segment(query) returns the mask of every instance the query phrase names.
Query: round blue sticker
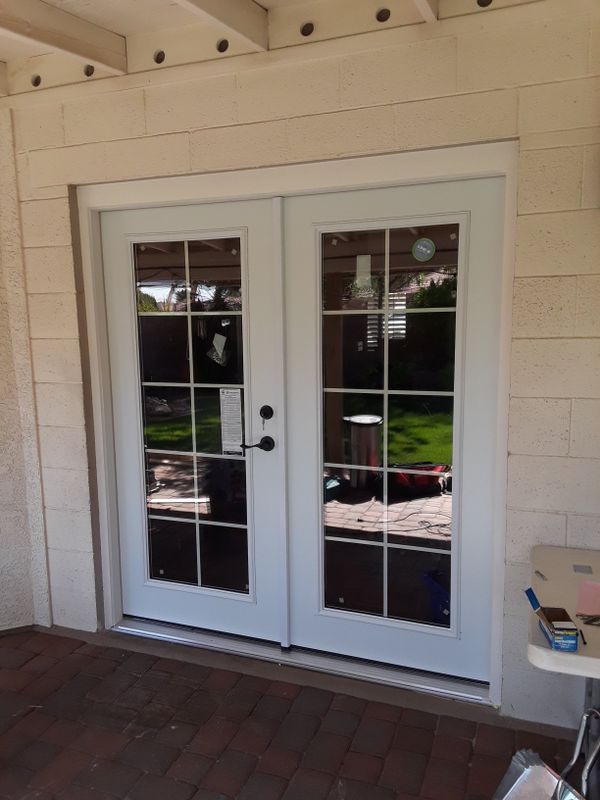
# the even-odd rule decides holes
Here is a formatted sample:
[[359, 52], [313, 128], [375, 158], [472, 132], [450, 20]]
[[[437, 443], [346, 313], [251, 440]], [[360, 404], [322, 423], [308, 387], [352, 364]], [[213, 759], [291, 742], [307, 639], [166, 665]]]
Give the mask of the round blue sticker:
[[416, 240], [412, 248], [412, 254], [415, 259], [420, 262], [426, 262], [432, 259], [435, 253], [436, 249], [434, 242], [431, 239], [422, 237]]

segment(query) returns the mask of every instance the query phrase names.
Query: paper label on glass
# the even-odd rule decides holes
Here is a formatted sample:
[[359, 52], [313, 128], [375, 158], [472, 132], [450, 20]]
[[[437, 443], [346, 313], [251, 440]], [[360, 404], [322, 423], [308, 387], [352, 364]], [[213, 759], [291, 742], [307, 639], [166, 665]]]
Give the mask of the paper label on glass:
[[226, 389], [220, 388], [220, 405], [221, 427], [222, 449], [223, 454], [228, 455], [243, 455], [241, 444], [243, 440], [242, 417], [241, 389]]

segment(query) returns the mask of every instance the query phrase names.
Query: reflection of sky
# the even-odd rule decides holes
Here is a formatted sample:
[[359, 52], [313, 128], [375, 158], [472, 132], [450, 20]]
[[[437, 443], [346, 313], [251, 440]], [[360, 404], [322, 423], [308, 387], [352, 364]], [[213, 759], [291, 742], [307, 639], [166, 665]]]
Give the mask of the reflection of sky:
[[165, 284], [149, 285], [145, 283], [138, 284], [138, 289], [142, 292], [154, 298], [159, 306], [163, 305], [170, 299], [172, 302], [175, 298], [173, 296], [173, 290], [178, 291], [184, 288], [182, 284]]

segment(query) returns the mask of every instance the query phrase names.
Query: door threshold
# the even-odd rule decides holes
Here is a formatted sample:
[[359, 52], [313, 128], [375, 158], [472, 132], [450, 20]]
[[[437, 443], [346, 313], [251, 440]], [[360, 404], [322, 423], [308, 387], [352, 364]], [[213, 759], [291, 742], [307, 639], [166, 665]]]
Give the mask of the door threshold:
[[231, 654], [244, 657], [259, 659], [285, 665], [424, 693], [445, 698], [475, 703], [482, 705], [493, 705], [490, 699], [488, 684], [436, 674], [412, 670], [364, 660], [296, 647], [285, 649], [274, 643], [137, 618], [124, 618], [111, 629], [116, 632]]

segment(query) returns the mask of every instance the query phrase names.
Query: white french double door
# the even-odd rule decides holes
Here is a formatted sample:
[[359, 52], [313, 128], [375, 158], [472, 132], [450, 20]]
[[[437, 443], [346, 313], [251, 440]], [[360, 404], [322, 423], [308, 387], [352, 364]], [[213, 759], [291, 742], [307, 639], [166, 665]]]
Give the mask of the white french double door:
[[101, 220], [111, 373], [123, 604], [123, 614], [478, 680], [489, 680], [493, 524], [504, 186], [500, 177], [413, 186], [102, 213]]

